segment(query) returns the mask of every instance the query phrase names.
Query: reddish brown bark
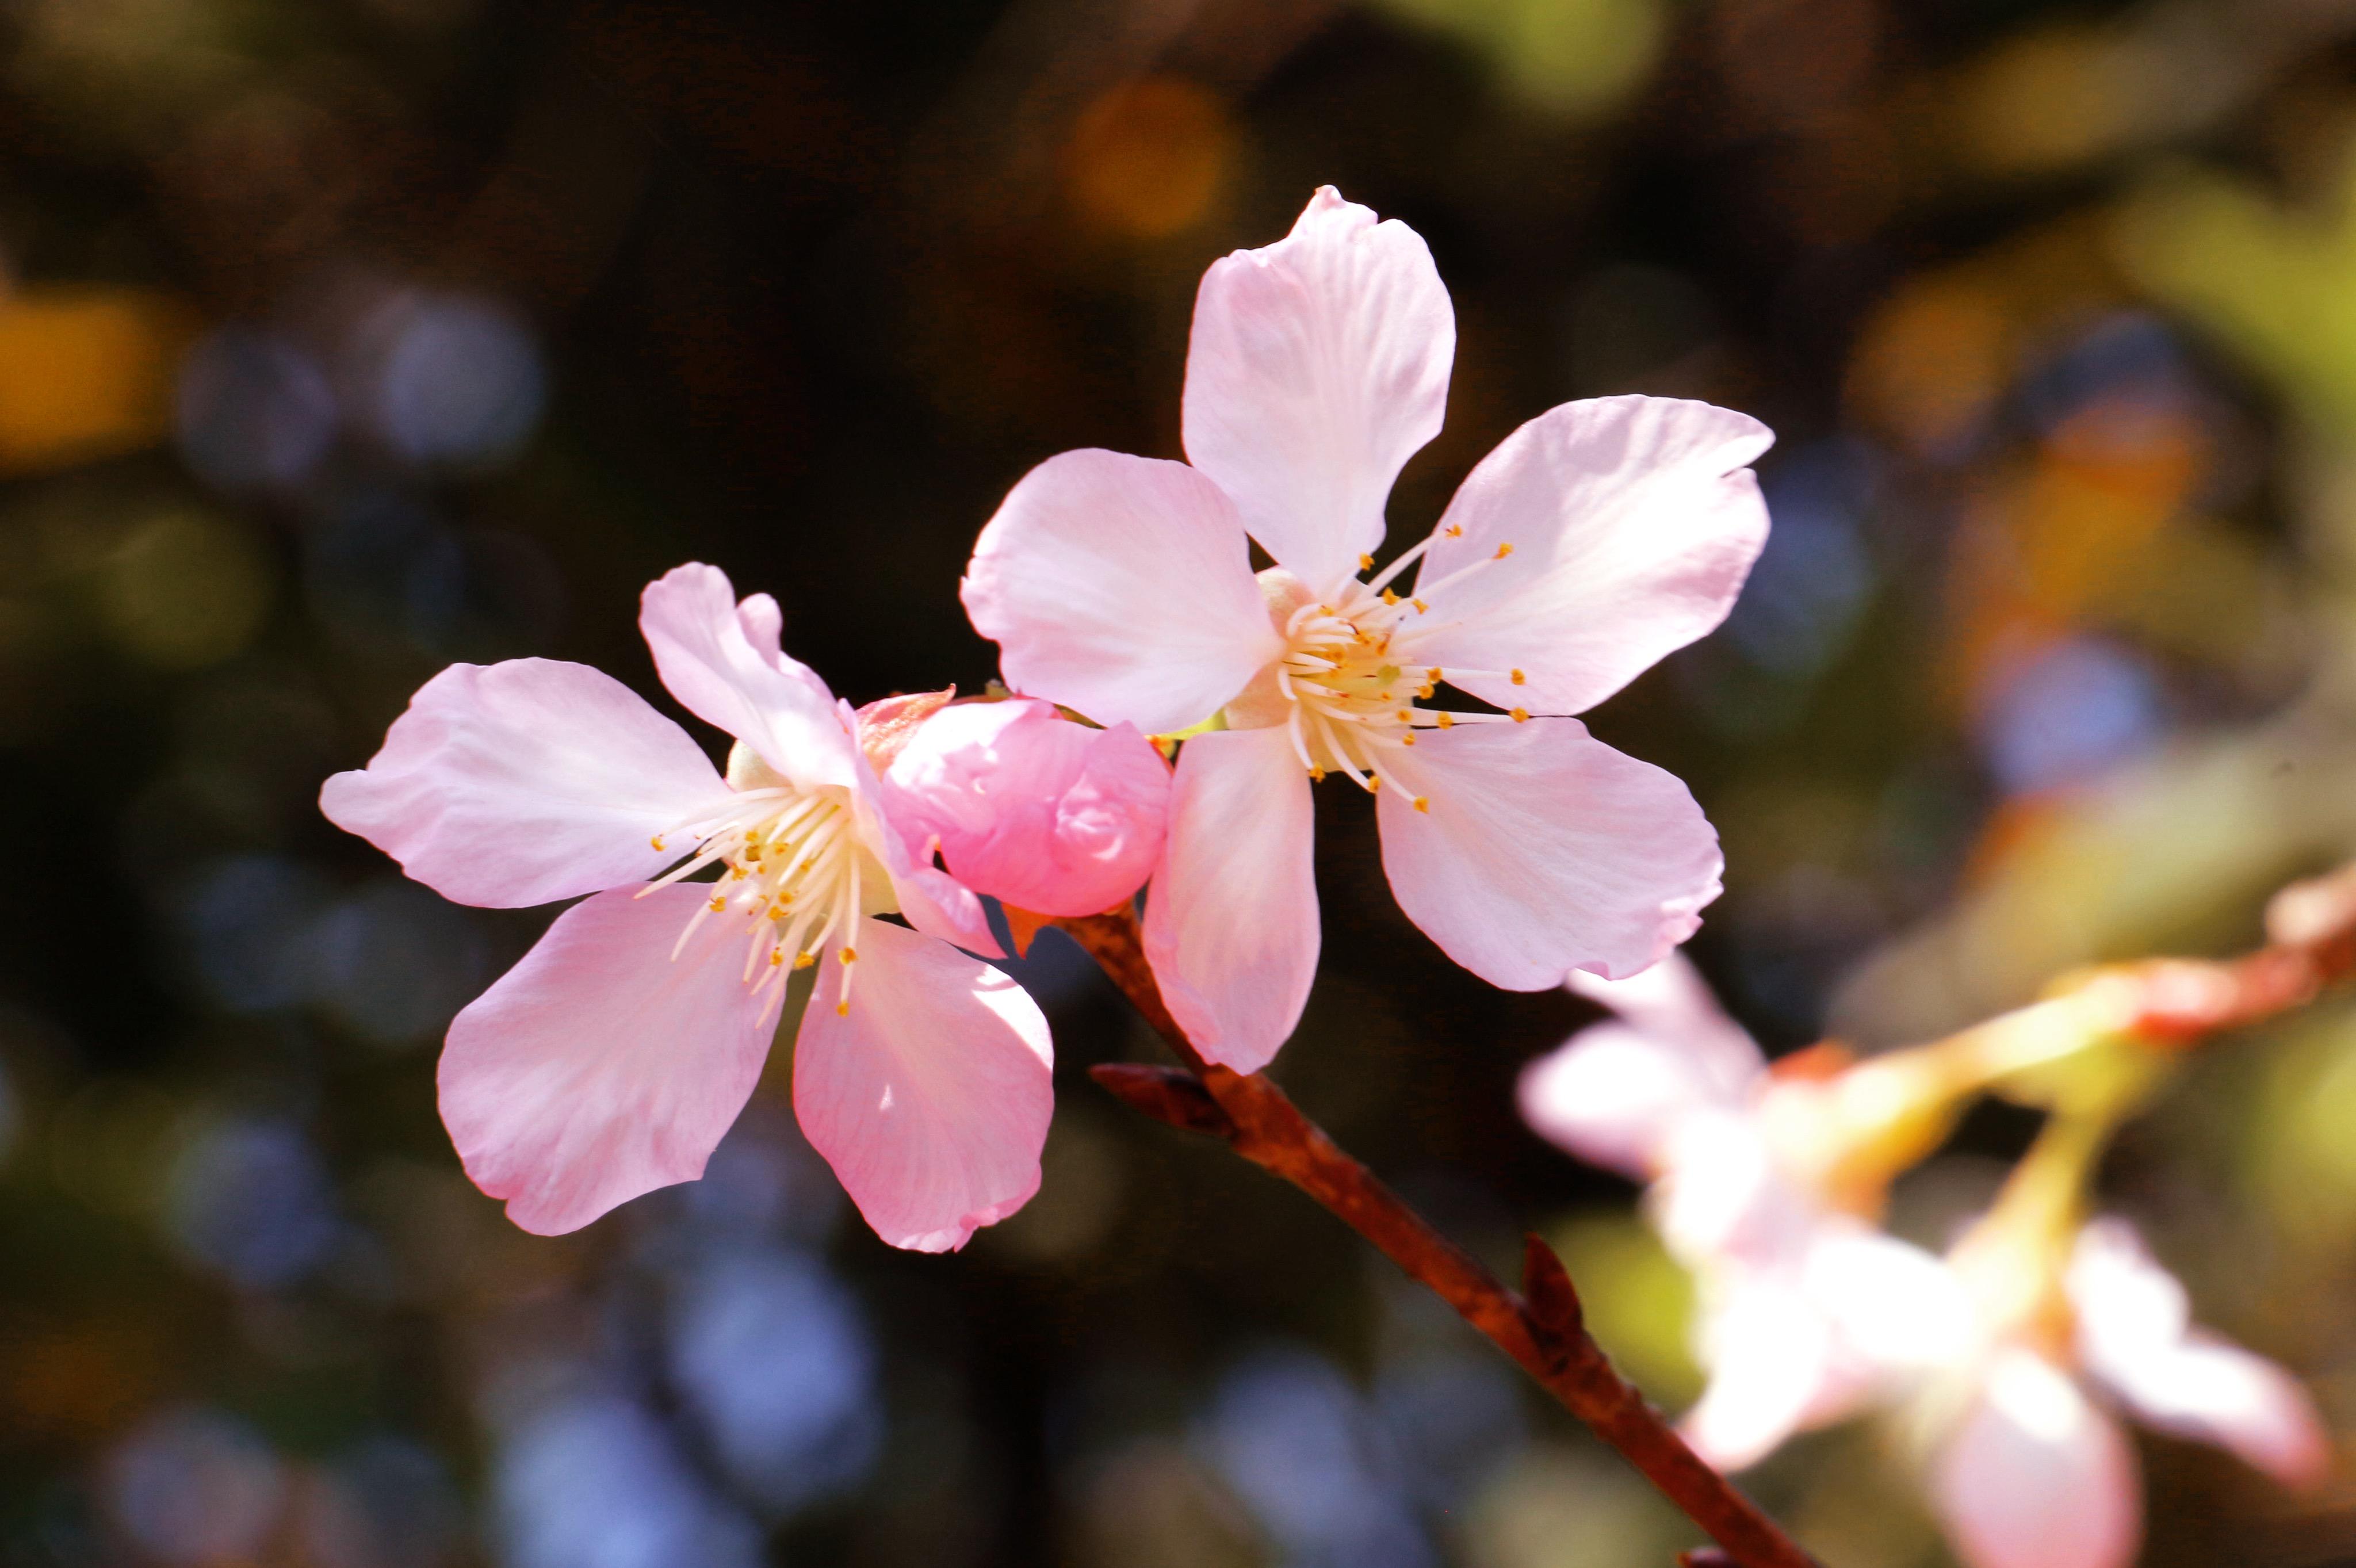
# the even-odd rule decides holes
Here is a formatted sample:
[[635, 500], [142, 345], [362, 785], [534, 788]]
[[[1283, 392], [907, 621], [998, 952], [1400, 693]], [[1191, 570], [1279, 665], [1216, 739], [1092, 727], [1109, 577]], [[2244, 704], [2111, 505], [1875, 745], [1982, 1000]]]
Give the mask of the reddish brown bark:
[[1093, 955], [1184, 1063], [1184, 1069], [1111, 1063], [1094, 1069], [1097, 1080], [1127, 1104], [1163, 1122], [1224, 1137], [1239, 1155], [1308, 1194], [1382, 1251], [1408, 1275], [1433, 1291], [1634, 1466], [1715, 1541], [1737, 1568], [1815, 1568], [1813, 1560], [1758, 1508], [1692, 1452], [1665, 1420], [1618, 1373], [1585, 1330], [1575, 1289], [1556, 1255], [1535, 1235], [1526, 1240], [1524, 1289], [1517, 1294], [1435, 1229], [1299, 1111], [1281, 1090], [1260, 1075], [1243, 1075], [1204, 1062], [1169, 1014], [1143, 955], [1133, 918], [1110, 915], [1055, 920]]

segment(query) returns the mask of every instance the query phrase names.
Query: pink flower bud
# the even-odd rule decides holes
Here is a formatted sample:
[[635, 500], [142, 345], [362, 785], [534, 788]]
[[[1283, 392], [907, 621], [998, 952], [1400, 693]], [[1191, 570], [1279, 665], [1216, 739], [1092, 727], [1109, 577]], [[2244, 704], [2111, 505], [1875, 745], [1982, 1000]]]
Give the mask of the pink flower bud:
[[1151, 871], [1162, 846], [1171, 771], [1156, 750], [1128, 723], [1100, 731], [1064, 719], [1045, 702], [1017, 700], [948, 706], [926, 719], [890, 767], [883, 783], [892, 822], [921, 856], [937, 848], [950, 875], [969, 887], [1026, 911], [1066, 917], [1099, 913], [1131, 897]]

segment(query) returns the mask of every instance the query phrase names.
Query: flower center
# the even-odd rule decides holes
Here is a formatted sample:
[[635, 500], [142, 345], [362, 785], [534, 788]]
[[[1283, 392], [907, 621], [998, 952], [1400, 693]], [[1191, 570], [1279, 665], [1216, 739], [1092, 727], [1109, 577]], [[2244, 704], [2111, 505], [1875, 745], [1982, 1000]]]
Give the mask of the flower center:
[[898, 908], [887, 871], [861, 840], [850, 793], [838, 786], [803, 790], [776, 775], [739, 746], [728, 769], [734, 793], [718, 808], [654, 837], [655, 849], [692, 839], [695, 852], [646, 889], [670, 885], [716, 864], [723, 872], [680, 934], [673, 958], [709, 916], [738, 922], [746, 943], [743, 980], [765, 996], [764, 1015], [780, 1004], [789, 971], [813, 966], [837, 942], [837, 1012], [847, 1015], [856, 951], [849, 940], [860, 916], [891, 913]]
[[[1384, 754], [1415, 746], [1418, 730], [1472, 723], [1525, 722], [1530, 715], [1520, 706], [1502, 714], [1425, 708], [1440, 683], [1458, 675], [1506, 677], [1520, 685], [1522, 671], [1462, 670], [1416, 661], [1412, 647], [1428, 607], [1419, 596], [1402, 595], [1389, 585], [1430, 546], [1427, 540], [1369, 581], [1352, 578], [1332, 598], [1316, 599], [1293, 575], [1275, 567], [1259, 575], [1272, 618], [1287, 642], [1286, 650], [1226, 712], [1236, 728], [1285, 725], [1298, 757], [1313, 780], [1340, 770], [1370, 792], [1380, 789]], [[1411, 800], [1418, 811], [1429, 811], [1429, 800], [1419, 794]], [[1451, 575], [1451, 580], [1488, 564], [1486, 560]], [[1510, 543], [1488, 561], [1511, 554]], [[1372, 568], [1371, 557], [1362, 557], [1362, 570]]]

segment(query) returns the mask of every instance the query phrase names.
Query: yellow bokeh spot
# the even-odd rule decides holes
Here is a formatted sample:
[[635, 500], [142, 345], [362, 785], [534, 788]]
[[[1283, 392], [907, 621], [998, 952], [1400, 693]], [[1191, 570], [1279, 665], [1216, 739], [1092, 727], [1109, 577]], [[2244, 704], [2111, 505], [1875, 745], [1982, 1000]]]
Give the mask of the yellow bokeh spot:
[[1091, 227], [1127, 238], [1154, 239], [1179, 233], [1203, 220], [1226, 182], [1234, 152], [1235, 132], [1223, 102], [1210, 90], [1179, 76], [1150, 76], [1121, 84], [1096, 100], [1079, 117], [1066, 152], [1064, 178], [1076, 213]]
[[1385, 9], [1452, 37], [1480, 55], [1509, 93], [1527, 107], [1569, 119], [1595, 118], [1614, 110], [1650, 77], [1666, 37], [1668, 15], [1663, 0], [1383, 0]]
[[25, 289], [0, 298], [0, 473], [11, 476], [47, 471], [141, 449], [160, 441], [169, 432], [172, 380], [193, 328], [185, 311], [166, 296], [145, 290], [94, 287]]
[[215, 664], [242, 650], [259, 630], [273, 591], [270, 567], [258, 544], [231, 521], [193, 510], [173, 510], [134, 523], [108, 554], [98, 585], [102, 620], [114, 638], [133, 657], [164, 669], [187, 670]]

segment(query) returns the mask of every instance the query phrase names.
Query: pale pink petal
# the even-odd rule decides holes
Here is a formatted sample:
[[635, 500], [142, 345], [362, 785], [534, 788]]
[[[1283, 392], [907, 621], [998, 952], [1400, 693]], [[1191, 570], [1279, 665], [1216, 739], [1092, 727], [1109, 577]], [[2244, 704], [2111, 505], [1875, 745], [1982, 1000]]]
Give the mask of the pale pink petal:
[[1831, 1217], [1817, 1224], [1809, 1240], [1802, 1270], [1806, 1292], [1823, 1308], [1834, 1331], [1837, 1357], [1862, 1385], [1882, 1387], [1959, 1363], [1971, 1352], [1977, 1326], [1973, 1301], [1960, 1279], [1942, 1257], [1845, 1217]]
[[1448, 510], [1417, 580], [1429, 614], [1410, 620], [1397, 645], [1402, 662], [1489, 673], [1451, 674], [1451, 682], [1489, 703], [1543, 714], [1578, 714], [1608, 697], [1666, 654], [1714, 629], [1729, 612], [1767, 535], [1768, 516], [1750, 464], [1772, 443], [1772, 433], [1751, 417], [1699, 403], [1626, 396], [1563, 404], [1520, 427], [1473, 469]]
[[1723, 1095], [1677, 1043], [1619, 1022], [1594, 1025], [1523, 1070], [1516, 1095], [1524, 1120], [1541, 1135], [1577, 1156], [1633, 1177], [1658, 1174], [1662, 1143], [1678, 1119], [1702, 1105], [1725, 1103]]
[[931, 1252], [961, 1248], [976, 1229], [1012, 1215], [1036, 1191], [1041, 1176], [1039, 1159], [1052, 1112], [1052, 1055], [1046, 1022], [1034, 1003], [1004, 973], [914, 931], [870, 918], [862, 922], [847, 1014], [837, 1010], [840, 965], [823, 965], [796, 1041], [793, 1098], [801, 1126], [878, 1235], [894, 1246]]
[[1796, 1268], [1821, 1219], [1820, 1207], [1807, 1190], [1793, 1179], [1765, 1139], [1759, 1119], [1749, 1112], [1702, 1105], [1676, 1119], [1655, 1150], [1660, 1175], [1646, 1197], [1655, 1225], [1672, 1253], [1696, 1267], [1732, 1261], [1754, 1267]]
[[674, 961], [672, 951], [708, 889], [682, 883], [644, 894], [616, 888], [566, 909], [530, 953], [454, 1020], [438, 1071], [441, 1114], [470, 1177], [523, 1229], [544, 1235], [570, 1231], [649, 1189], [701, 1176], [706, 1159], [749, 1098], [775, 1027], [744, 981], [741, 925], [711, 920], [699, 927]]
[[1191, 461], [1234, 498], [1250, 532], [1275, 559], [1323, 594], [1331, 593], [1383, 539], [1385, 500], [1402, 465], [1440, 430], [1455, 341], [1453, 308], [1422, 239], [1397, 220], [1382, 222], [1328, 187], [1318, 190], [1285, 241], [1215, 262], [1202, 281], [1194, 317], [1183, 406], [1184, 446]]
[[2286, 1487], [2303, 1488], [2318, 1485], [2330, 1475], [2334, 1456], [2331, 1438], [2306, 1389], [2283, 1368], [2244, 1348], [2197, 1331], [2190, 1338], [2164, 1354], [2097, 1367], [2090, 1362], [2087, 1369], [2144, 1423], [2163, 1432], [2224, 1448]]
[[2140, 1535], [2140, 1491], [2134, 1456], [2114, 1422], [2093, 1406], [2072, 1380], [2051, 1363], [2023, 1349], [1998, 1349], [1986, 1369], [1984, 1381], [1934, 1460], [1930, 1478], [1931, 1501], [1966, 1568], [2124, 1568], [2136, 1555]]
[[1682, 1434], [1702, 1458], [1721, 1470], [1740, 1470], [1764, 1457], [1801, 1426], [1822, 1400], [1832, 1374], [1832, 1334], [1823, 1314], [1789, 1281], [1772, 1273], [1731, 1281], [1721, 1301], [1703, 1320], [1696, 1347], [1711, 1375], [1701, 1399], [1679, 1422]]
[[2189, 1326], [2189, 1306], [2181, 1285], [2151, 1257], [2136, 1233], [2122, 1221], [2102, 1220], [2085, 1227], [2073, 1252], [2067, 1285], [2076, 1317], [2078, 1352], [2084, 1369], [2147, 1424], [2173, 1434], [2222, 1446], [2287, 1486], [2305, 1487], [2324, 1479], [2332, 1466], [2331, 1440], [2305, 1389], [2288, 1372], [2267, 1359]]
[[1573, 971], [1564, 983], [1569, 990], [1612, 1010], [1635, 1028], [1680, 1054], [1722, 1100], [1730, 1100], [1751, 1091], [1766, 1068], [1765, 1058], [1746, 1031], [1725, 1013], [1701, 973], [1681, 951], [1672, 951], [1657, 963], [1624, 979], [1612, 980], [1583, 971]]
[[1207, 733], [1190, 739], [1179, 754], [1163, 855], [1147, 897], [1143, 938], [1147, 955], [1173, 1015], [1205, 1058], [1241, 1072], [1256, 1072], [1271, 1059], [1297, 1024], [1314, 978], [1321, 938], [1312, 860], [1313, 811], [1309, 781], [1282, 727]]
[[950, 874], [970, 887], [1036, 914], [1076, 916], [1101, 913], [1134, 895], [1160, 858], [1172, 770], [1130, 725], [1096, 730], [1062, 718], [1050, 703], [1016, 700], [950, 706], [927, 717], [902, 750], [883, 780], [886, 809], [895, 827], [920, 848], [937, 846]]
[[587, 666], [530, 658], [491, 666], [453, 665], [421, 688], [365, 769], [336, 774], [321, 789], [320, 808], [328, 820], [385, 850], [414, 878], [458, 902], [489, 907], [526, 907], [648, 879], [692, 844], [657, 850], [652, 839], [728, 797], [727, 788], [696, 742], [621, 683]]
[[835, 703], [813, 672], [777, 651], [775, 602], [757, 595], [740, 609], [725, 574], [707, 564], [680, 565], [646, 588], [639, 623], [663, 682], [683, 707], [742, 741], [776, 773], [804, 788], [849, 784], [854, 747]]
[[1148, 734], [1181, 731], [1212, 715], [1283, 650], [1249, 564], [1248, 542], [1234, 505], [1209, 479], [1185, 465], [1092, 449], [1064, 453], [1038, 466], [1013, 488], [977, 542], [960, 593], [976, 629], [1001, 644], [1002, 673], [1016, 691], [1059, 703], [1103, 724], [1129, 722]]
[[1698, 910], [1719, 894], [1722, 862], [1714, 832], [1681, 781], [1598, 742], [1574, 719], [1548, 719], [1420, 731], [1417, 745], [1387, 752], [1378, 805], [1384, 865], [1403, 909], [1451, 959], [1494, 985], [1524, 991], [1557, 985], [1575, 968], [1622, 978], [1658, 961], [1698, 927]]
[[[858, 751], [851, 759], [851, 795], [860, 842], [880, 860], [889, 877], [898, 910], [920, 933], [991, 958], [1004, 956], [980, 897], [964, 883], [935, 865], [931, 841], [909, 833], [893, 820], [893, 805], [864, 751]], [[855, 731], [858, 717], [843, 703], [841, 721]]]

